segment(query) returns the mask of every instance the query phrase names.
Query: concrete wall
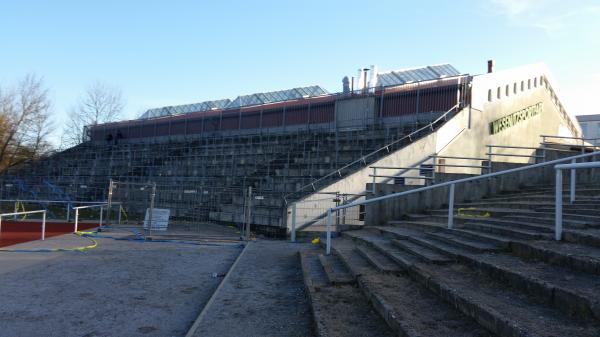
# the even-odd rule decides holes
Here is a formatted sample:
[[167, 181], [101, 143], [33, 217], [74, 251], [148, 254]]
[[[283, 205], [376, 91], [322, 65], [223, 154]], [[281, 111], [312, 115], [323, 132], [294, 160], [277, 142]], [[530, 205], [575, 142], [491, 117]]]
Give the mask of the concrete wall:
[[[368, 176], [374, 172], [369, 166], [408, 167], [422, 161], [437, 151], [441, 151], [458, 139], [466, 128], [468, 123], [468, 109], [463, 109], [436, 131], [417, 140], [408, 146], [400, 149], [364, 168], [352, 174], [345, 178], [333, 183], [298, 201], [297, 214], [297, 226], [301, 226], [303, 222], [310, 221], [316, 215], [321, 214], [329, 208], [336, 206], [332, 198], [328, 200], [324, 200], [324, 193], [331, 193], [364, 194], [367, 181], [373, 182], [373, 178]], [[291, 228], [291, 205], [289, 205], [287, 213], [288, 217], [287, 222], [288, 228]], [[393, 175], [399, 173], [399, 170], [385, 171], [385, 175]], [[377, 178], [376, 182], [382, 181], [386, 178]]]

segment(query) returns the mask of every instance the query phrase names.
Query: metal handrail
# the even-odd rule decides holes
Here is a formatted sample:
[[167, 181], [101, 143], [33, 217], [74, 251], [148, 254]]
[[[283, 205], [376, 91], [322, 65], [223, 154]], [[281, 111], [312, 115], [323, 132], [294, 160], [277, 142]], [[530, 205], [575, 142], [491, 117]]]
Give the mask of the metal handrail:
[[320, 182], [337, 174], [341, 177], [341, 171], [354, 165], [363, 162], [366, 166], [366, 160], [371, 157], [385, 150], [389, 153], [391, 147], [407, 139], [408, 139], [412, 142], [413, 135], [417, 134], [422, 131], [428, 129], [433, 129], [433, 125], [437, 123], [443, 119], [447, 121], [447, 116], [457, 108], [461, 106], [462, 102], [459, 102], [439, 117], [432, 122], [425, 126], [401, 138], [378, 149], [350, 163], [345, 165], [326, 175], [314, 181], [309, 184], [303, 186], [297, 190], [284, 196], [284, 201], [287, 205], [287, 200], [289, 196], [300, 192], [309, 187], [312, 187], [314, 192], [316, 189], [314, 185]]
[[577, 169], [594, 168], [600, 168], [600, 162], [576, 163], [574, 158], [570, 164], [560, 164], [554, 166], [556, 172], [555, 185], [555, 240], [560, 241], [562, 237], [562, 211], [563, 195], [562, 170], [571, 169], [570, 190], [570, 201], [572, 204], [575, 200], [575, 191], [576, 187], [575, 178], [575, 172]]
[[365, 205], [381, 201], [416, 193], [448, 186], [450, 187], [449, 196], [448, 229], [453, 229], [453, 223], [454, 193], [455, 185], [457, 184], [479, 180], [532, 169], [536, 168], [549, 166], [561, 163], [572, 161], [577, 159], [600, 155], [600, 150], [595, 152], [583, 154], [536, 164], [515, 168], [497, 172], [445, 182], [428, 186], [418, 188], [407, 191], [399, 192], [362, 201], [349, 203], [328, 209], [327, 214], [327, 239], [326, 246], [327, 254], [330, 254], [331, 244], [331, 226], [332, 212], [351, 207], [355, 207], [361, 205]]

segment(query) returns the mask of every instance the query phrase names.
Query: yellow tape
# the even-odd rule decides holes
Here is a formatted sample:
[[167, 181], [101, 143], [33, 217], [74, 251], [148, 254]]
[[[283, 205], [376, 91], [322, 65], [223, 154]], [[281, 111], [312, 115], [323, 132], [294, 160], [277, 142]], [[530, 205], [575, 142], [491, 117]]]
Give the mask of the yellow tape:
[[320, 242], [320, 237], [318, 237], [314, 238], [311, 242], [313, 244], [319, 244]]
[[91, 245], [72, 248], [65, 248], [43, 249], [30, 249], [32, 250], [24, 249], [0, 249], [0, 252], [53, 252], [76, 251], [83, 251], [96, 248], [98, 246], [98, 242], [92, 238], [82, 235], [87, 234], [95, 234], [92, 232], [76, 232], [75, 235], [79, 236], [88, 240], [92, 242]]
[[478, 209], [473, 207], [470, 208], [458, 208], [457, 213], [458, 216], [467, 217], [473, 217], [477, 218], [478, 217], [488, 218], [492, 215], [489, 212], [485, 211], [479, 211], [484, 213], [480, 214], [466, 214], [465, 211], [478, 211]]

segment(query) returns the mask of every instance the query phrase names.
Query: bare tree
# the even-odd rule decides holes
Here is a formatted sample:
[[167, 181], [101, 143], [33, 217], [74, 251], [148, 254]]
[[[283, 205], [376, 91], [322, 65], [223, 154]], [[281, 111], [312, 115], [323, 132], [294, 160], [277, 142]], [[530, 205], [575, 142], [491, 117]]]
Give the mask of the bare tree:
[[34, 75], [26, 75], [14, 88], [0, 89], [0, 172], [25, 161], [38, 158], [50, 150], [51, 146], [47, 139], [51, 129], [49, 118], [50, 103], [47, 90], [44, 86], [42, 79]]
[[79, 101], [70, 111], [68, 120], [61, 140], [62, 146], [74, 146], [86, 141], [85, 127], [102, 123], [110, 122], [118, 120], [121, 116], [124, 105], [122, 94], [120, 90], [100, 82], [95, 82], [87, 88], [84, 94], [80, 97]]

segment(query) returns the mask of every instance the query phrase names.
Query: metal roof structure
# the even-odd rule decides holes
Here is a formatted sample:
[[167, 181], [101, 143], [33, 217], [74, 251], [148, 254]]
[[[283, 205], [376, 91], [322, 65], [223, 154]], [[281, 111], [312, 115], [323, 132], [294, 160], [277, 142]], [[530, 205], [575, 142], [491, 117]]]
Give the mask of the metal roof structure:
[[148, 110], [141, 115], [138, 119], [144, 119], [196, 112], [208, 111], [218, 109], [232, 109], [255, 105], [280, 102], [291, 100], [321, 96], [329, 93], [319, 86], [315, 86], [301, 87], [285, 90], [261, 93], [239, 96], [233, 100], [226, 99], [183, 105], [162, 107]]
[[316, 86], [301, 87], [285, 90], [262, 93], [257, 93], [249, 95], [239, 96], [228, 104], [225, 108], [238, 108], [246, 106], [256, 105], [279, 102], [297, 99], [321, 96], [329, 93], [327, 91], [319, 86], [315, 85]]
[[459, 71], [450, 64], [440, 64], [442, 65], [437, 65], [401, 70], [377, 74], [377, 86], [393, 86], [416, 82], [422, 81], [439, 79], [447, 77], [451, 77], [461, 75]]
[[207, 101], [199, 103], [183, 105], [173, 106], [169, 106], [158, 108], [150, 109], [143, 113], [138, 119], [144, 119], [167, 116], [172, 115], [189, 113], [194, 112], [199, 112], [225, 108], [231, 101], [230, 99], [223, 99], [221, 100]]

